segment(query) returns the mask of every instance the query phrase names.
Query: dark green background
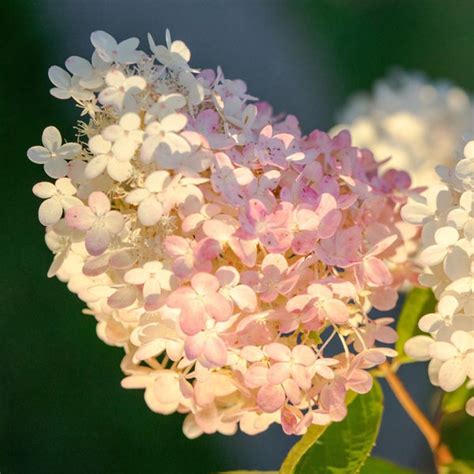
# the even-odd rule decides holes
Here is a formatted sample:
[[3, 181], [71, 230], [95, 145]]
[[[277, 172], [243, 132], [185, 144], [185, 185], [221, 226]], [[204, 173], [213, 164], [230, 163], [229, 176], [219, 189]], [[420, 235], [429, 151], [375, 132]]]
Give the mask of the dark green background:
[[[294, 44], [314, 63], [313, 50], [323, 51], [325, 68], [321, 77], [332, 84], [330, 94], [315, 82], [307, 93], [307, 108], [299, 110], [292, 102], [292, 90], [275, 101], [309, 118], [314, 110], [315, 122], [303, 124], [305, 129], [332, 126], [334, 113], [353, 90], [366, 89], [393, 64], [426, 71], [431, 76], [449, 78], [468, 90], [474, 90], [474, 1], [443, 1], [275, 1], [266, 0], [161, 1], [39, 1], [3, 0], [0, 5], [1, 36], [0, 47], [0, 136], [2, 204], [0, 306], [0, 473], [207, 473], [225, 469], [278, 467], [292, 441], [281, 435], [278, 428], [256, 438], [240, 435], [229, 439], [219, 435], [188, 441], [181, 433], [181, 416], [157, 417], [146, 408], [141, 391], [125, 391], [119, 387], [121, 351], [104, 345], [96, 336], [93, 318], [81, 315], [82, 304], [58, 281], [45, 278], [51, 257], [43, 242], [43, 229], [36, 219], [38, 201], [31, 193], [32, 185], [43, 178], [42, 169], [26, 160], [25, 150], [38, 142], [43, 128], [53, 122], [63, 131], [69, 131], [77, 114], [72, 104], [53, 100], [47, 92], [50, 86], [46, 73], [50, 64], [62, 64], [68, 55], [90, 53], [88, 37], [91, 30], [101, 28], [118, 35], [132, 19], [142, 40], [153, 22], [161, 32], [166, 26], [179, 30], [179, 20], [190, 3], [201, 6], [200, 14], [191, 18], [197, 31], [202, 33], [201, 43], [209, 43], [211, 54], [198, 56], [212, 62], [196, 66], [213, 66], [212, 45], [221, 40], [213, 36], [213, 24], [234, 8], [248, 7], [251, 16], [256, 2], [268, 15], [269, 21], [278, 21], [290, 47], [296, 39], [283, 25], [291, 21], [305, 39]], [[388, 407], [376, 452], [395, 461], [431, 471], [428, 454], [422, 438], [388, 393]], [[426, 407], [430, 396], [423, 364], [402, 369], [410, 389]], [[292, 75], [292, 56], [275, 71], [256, 72], [251, 86], [265, 99], [266, 74]], [[235, 42], [228, 48], [239, 48], [245, 42], [246, 22], [233, 25]], [[160, 8], [173, 11], [174, 23], [163, 24]], [[233, 64], [231, 77], [238, 76], [239, 64]], [[83, 45], [83, 52], [71, 49], [78, 42]], [[272, 40], [264, 36], [272, 55]]]

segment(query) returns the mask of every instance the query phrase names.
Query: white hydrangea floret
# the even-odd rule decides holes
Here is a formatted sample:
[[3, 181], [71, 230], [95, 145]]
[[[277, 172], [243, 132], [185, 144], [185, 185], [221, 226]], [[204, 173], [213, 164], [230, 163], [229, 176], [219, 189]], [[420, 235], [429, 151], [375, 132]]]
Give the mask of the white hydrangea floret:
[[[432, 186], [419, 196], [409, 200], [402, 210], [402, 216], [408, 223], [422, 225], [422, 246], [419, 256], [419, 263], [424, 267], [419, 281], [426, 286], [432, 287], [438, 302], [436, 312], [424, 315], [419, 322], [419, 328], [430, 335], [422, 335], [411, 338], [405, 345], [406, 353], [417, 360], [429, 360], [429, 374], [431, 382], [449, 393], [466, 383], [470, 386], [474, 383], [474, 195], [474, 141], [469, 141], [464, 148], [464, 157], [451, 170], [441, 169], [440, 176], [444, 184]], [[466, 410], [470, 415], [474, 415], [472, 398], [467, 402]]]

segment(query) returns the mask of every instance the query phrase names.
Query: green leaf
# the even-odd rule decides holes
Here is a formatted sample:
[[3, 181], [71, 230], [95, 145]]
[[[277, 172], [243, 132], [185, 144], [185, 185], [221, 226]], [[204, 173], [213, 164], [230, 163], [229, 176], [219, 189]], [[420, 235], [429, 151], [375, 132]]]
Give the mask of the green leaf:
[[262, 471], [250, 470], [252, 471], [244, 470], [239, 470], [235, 471], [225, 471], [218, 474], [278, 474], [278, 471]]
[[455, 459], [468, 460], [474, 461], [474, 452], [472, 442], [474, 439], [474, 422], [472, 417], [463, 410], [442, 417], [441, 424], [441, 437], [444, 443], [446, 443], [450, 449]]
[[450, 414], [459, 411], [465, 410], [466, 403], [471, 396], [474, 396], [474, 389], [468, 389], [466, 384], [453, 392], [447, 392], [443, 395], [441, 407], [444, 414]]
[[333, 423], [326, 427], [316, 426], [310, 428], [307, 433], [292, 449], [282, 465], [279, 474], [353, 474], [359, 472], [374, 444], [379, 430], [383, 409], [383, 394], [379, 383], [375, 381], [371, 391], [364, 395], [357, 395], [350, 406], [346, 417], [342, 422]]
[[320, 332], [316, 331], [311, 331], [310, 330], [309, 337], [313, 342], [315, 344], [319, 345], [322, 341], [320, 334]]
[[441, 466], [439, 470], [440, 474], [472, 474], [474, 471], [474, 462], [470, 461], [460, 460], [455, 460], [450, 464], [445, 466]]
[[375, 457], [369, 457], [366, 461], [361, 470], [360, 469], [360, 474], [417, 474], [414, 470], [396, 465], [386, 460]]
[[397, 323], [396, 329], [399, 336], [395, 348], [398, 352], [396, 361], [401, 364], [413, 361], [404, 351], [404, 346], [407, 340], [416, 335], [422, 334], [418, 327], [418, 322], [422, 315], [434, 312], [436, 304], [436, 300], [433, 293], [430, 289], [420, 288], [413, 288], [407, 295]]
[[[291, 448], [280, 469], [280, 474], [289, 474], [294, 472], [295, 467], [308, 450], [312, 447], [323, 434], [330, 425], [311, 425], [304, 436]], [[349, 391], [346, 397], [346, 405], [349, 406], [357, 396], [357, 392]]]

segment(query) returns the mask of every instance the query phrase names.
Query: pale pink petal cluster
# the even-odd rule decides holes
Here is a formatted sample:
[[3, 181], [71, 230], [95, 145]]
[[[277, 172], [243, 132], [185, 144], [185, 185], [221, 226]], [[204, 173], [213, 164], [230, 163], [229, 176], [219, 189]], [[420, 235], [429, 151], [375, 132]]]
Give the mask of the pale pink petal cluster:
[[[38, 183], [33, 192], [47, 201], [40, 207], [40, 220], [46, 227], [46, 243], [55, 256], [48, 275], [57, 275], [87, 306], [86, 312], [98, 319], [97, 333], [106, 343], [125, 348], [123, 387], [144, 389], [149, 409], [161, 414], [185, 413], [184, 433], [191, 438], [207, 433], [234, 434], [238, 428], [251, 435], [279, 422], [287, 434], [303, 434], [309, 425], [341, 420], [346, 414], [345, 396], [349, 389], [365, 394], [373, 382], [368, 370], [394, 355], [394, 350], [376, 345], [395, 341], [390, 319], [373, 320], [368, 314], [372, 307], [385, 311], [395, 307], [399, 287], [413, 274], [409, 261], [417, 236], [416, 227], [402, 222], [399, 212], [409, 193], [410, 179], [404, 171], [391, 170], [381, 173], [372, 153], [352, 146], [350, 134], [344, 131], [334, 136], [318, 131], [303, 136], [296, 117], [274, 118], [271, 107], [248, 94], [244, 81], [227, 79], [220, 69], [198, 71], [189, 65], [191, 55], [185, 44], [166, 35], [166, 46], [157, 45], [149, 35], [151, 56], [139, 51], [137, 38], [118, 42], [104, 31], [91, 34], [95, 51], [91, 62], [73, 56], [66, 61], [67, 72], [57, 67], [51, 68], [52, 94], [61, 99], [72, 97], [84, 109], [76, 144], [63, 144], [58, 131], [51, 126], [45, 130], [42, 147], [31, 147], [27, 156], [43, 166], [56, 183]], [[443, 240], [449, 253], [452, 244]]]
[[[419, 322], [419, 328], [428, 335], [415, 336], [407, 342], [405, 347], [408, 354], [418, 360], [429, 360], [429, 376], [432, 383], [448, 392], [454, 391], [466, 383], [469, 387], [474, 385], [474, 140], [465, 145], [463, 158], [452, 168], [440, 167], [438, 173], [442, 182], [431, 186], [420, 195], [413, 196], [402, 209], [402, 216], [407, 222], [422, 226], [421, 250], [417, 259], [424, 268], [418, 280], [422, 285], [432, 288], [438, 301], [436, 312], [424, 315]], [[474, 415], [472, 399], [466, 406], [467, 413]]]

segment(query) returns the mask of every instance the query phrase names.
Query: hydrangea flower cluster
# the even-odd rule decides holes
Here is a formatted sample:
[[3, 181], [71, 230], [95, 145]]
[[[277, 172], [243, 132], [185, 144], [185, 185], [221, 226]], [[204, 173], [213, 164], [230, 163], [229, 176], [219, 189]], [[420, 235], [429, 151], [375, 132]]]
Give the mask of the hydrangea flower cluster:
[[461, 144], [460, 137], [474, 126], [474, 104], [466, 92], [446, 80], [433, 82], [420, 73], [395, 71], [376, 83], [372, 94], [359, 94], [351, 98], [339, 118], [341, 125], [335, 129], [346, 128], [350, 130], [355, 145], [368, 148], [380, 159], [391, 157], [390, 165], [402, 169], [409, 169], [415, 186], [424, 186], [437, 178], [434, 169], [436, 165], [453, 165], [455, 153]]
[[48, 275], [55, 275], [88, 306], [85, 312], [97, 318], [97, 333], [106, 343], [125, 348], [123, 388], [145, 389], [145, 401], [152, 410], [160, 414], [185, 413], [184, 432], [189, 438], [216, 431], [230, 436], [239, 428], [247, 434], [257, 434], [276, 421], [287, 434], [302, 434], [311, 423], [322, 424], [343, 419], [346, 413], [345, 394], [350, 389], [363, 394], [372, 387], [370, 369], [395, 353], [389, 347], [375, 347], [376, 342], [391, 343], [397, 338], [389, 317], [373, 320], [367, 314], [372, 307], [387, 311], [396, 305], [398, 287], [413, 274], [408, 257], [415, 249], [416, 226], [402, 222], [399, 209], [406, 201], [411, 180], [405, 172], [390, 170], [382, 174], [371, 152], [351, 146], [350, 134], [344, 131], [333, 137], [317, 130], [303, 137], [296, 117], [274, 118], [271, 107], [248, 94], [244, 81], [226, 79], [220, 69], [199, 71], [189, 66], [190, 52], [182, 41], [172, 41], [167, 31], [165, 46], [156, 44], [149, 34], [150, 55], [138, 50], [139, 39], [133, 38], [120, 42], [100, 30], [90, 36], [95, 50], [91, 61], [73, 56], [66, 61], [66, 70], [53, 65], [48, 74], [54, 85], [51, 94], [60, 99], [73, 98], [83, 110], [84, 122], [79, 122], [77, 143], [63, 143], [57, 128], [47, 127], [43, 134], [43, 146], [29, 148], [27, 155], [57, 181], [36, 184], [33, 193], [45, 200], [39, 210], [40, 222], [46, 226], [46, 243], [55, 256]]
[[[406, 343], [405, 349], [408, 354], [417, 360], [430, 360], [428, 372], [431, 382], [445, 391], [452, 392], [467, 382], [468, 387], [474, 387], [474, 141], [469, 141], [464, 148], [464, 158], [459, 161], [454, 168], [440, 167], [438, 172], [442, 182], [413, 197], [402, 209], [402, 215], [406, 222], [422, 226], [421, 251], [419, 255], [419, 263], [425, 267], [419, 279], [422, 285], [432, 288], [438, 301], [436, 312], [424, 315], [419, 322], [419, 328], [428, 335], [415, 336]], [[466, 411], [474, 417], [474, 396], [467, 402]]]

